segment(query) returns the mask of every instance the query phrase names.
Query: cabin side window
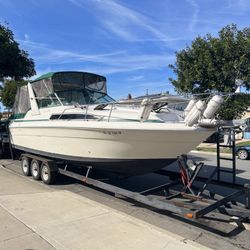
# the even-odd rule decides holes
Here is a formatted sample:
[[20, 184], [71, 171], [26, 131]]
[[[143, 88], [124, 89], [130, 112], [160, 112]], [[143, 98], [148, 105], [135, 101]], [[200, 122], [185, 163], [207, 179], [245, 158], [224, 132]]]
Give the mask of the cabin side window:
[[62, 114], [64, 115], [58, 114], [53, 114], [52, 116], [51, 114], [50, 120], [56, 120], [60, 119], [65, 120], [77, 119], [81, 120], [85, 119], [83, 120], [94, 120], [98, 119], [98, 118], [92, 115], [78, 114]]

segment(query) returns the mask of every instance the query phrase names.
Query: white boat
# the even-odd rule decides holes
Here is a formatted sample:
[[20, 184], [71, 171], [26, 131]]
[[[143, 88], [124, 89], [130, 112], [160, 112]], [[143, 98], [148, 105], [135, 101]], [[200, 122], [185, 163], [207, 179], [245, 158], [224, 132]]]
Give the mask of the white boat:
[[152, 107], [157, 101], [143, 100], [141, 105], [138, 109], [132, 105], [126, 106], [117, 103], [107, 95], [106, 78], [95, 74], [80, 72], [57, 72], [45, 75], [22, 87], [18, 91], [15, 104], [13, 110], [14, 114], [9, 127], [11, 144], [14, 149], [52, 158], [103, 169], [125, 175], [136, 175], [151, 172], [162, 168], [175, 161], [177, 156], [188, 153], [215, 131], [214, 123], [210, 121], [201, 123], [201, 113], [198, 120], [188, 125], [179, 115], [175, 115], [171, 112], [162, 111], [153, 112]]

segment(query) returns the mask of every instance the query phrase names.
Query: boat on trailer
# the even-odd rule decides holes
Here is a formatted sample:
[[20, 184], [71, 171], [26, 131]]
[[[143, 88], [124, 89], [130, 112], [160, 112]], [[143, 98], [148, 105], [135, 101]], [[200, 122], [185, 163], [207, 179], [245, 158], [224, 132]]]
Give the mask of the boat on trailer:
[[[221, 105], [223, 97], [217, 95], [207, 101], [197, 100], [190, 100], [180, 97], [167, 96], [160, 100], [143, 99], [140, 104], [136, 106], [132, 104], [125, 105], [117, 102], [107, 94], [106, 78], [96, 74], [84, 72], [72, 72], [67, 71], [46, 74], [18, 89], [14, 106], [12, 119], [9, 126], [11, 144], [13, 149], [57, 160], [59, 159], [76, 164], [110, 171], [127, 176], [138, 175], [158, 170], [174, 162], [179, 155], [187, 153], [194, 148], [213, 133], [216, 127], [214, 115]], [[166, 109], [166, 105], [180, 102], [190, 101], [184, 112], [175, 114], [171, 109]], [[159, 108], [154, 109], [155, 105]]]

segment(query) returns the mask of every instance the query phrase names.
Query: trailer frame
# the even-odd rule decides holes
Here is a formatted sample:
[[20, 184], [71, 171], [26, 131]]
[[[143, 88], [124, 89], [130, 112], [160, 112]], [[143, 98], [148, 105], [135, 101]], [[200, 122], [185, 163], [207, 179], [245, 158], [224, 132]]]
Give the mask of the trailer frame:
[[[212, 178], [208, 178], [207, 182], [202, 187], [202, 193], [199, 188], [197, 193], [192, 192], [188, 189], [182, 186], [181, 190], [176, 190], [176, 187], [182, 185], [181, 179], [173, 181], [169, 181], [163, 184], [159, 185], [137, 192], [131, 191], [95, 178], [91, 178], [90, 176], [93, 170], [92, 166], [85, 166], [86, 173], [80, 174], [75, 171], [69, 170], [71, 166], [66, 162], [59, 161], [57, 162], [51, 159], [27, 153], [23, 153], [20, 158], [25, 157], [29, 159], [29, 162], [34, 159], [40, 162], [41, 166], [47, 165], [49, 173], [53, 175], [52, 182], [47, 182], [42, 176], [42, 181], [46, 184], [52, 184], [52, 183], [58, 173], [59, 174], [81, 181], [83, 184], [101, 191], [107, 192], [115, 195], [115, 197], [128, 199], [134, 203], [138, 203], [154, 210], [161, 212], [166, 212], [183, 219], [194, 222], [198, 226], [202, 225], [211, 231], [211, 228], [206, 221], [209, 220], [208, 214], [212, 213], [216, 215], [221, 214], [227, 217], [228, 224], [232, 222], [236, 223], [237, 228], [246, 229], [245, 225], [249, 223], [250, 213], [250, 185], [246, 184], [241, 188], [225, 197], [210, 192], [206, 189]], [[235, 201], [239, 196], [244, 197], [245, 204], [243, 205]], [[221, 232], [215, 228], [214, 230], [221, 235], [229, 235]]]

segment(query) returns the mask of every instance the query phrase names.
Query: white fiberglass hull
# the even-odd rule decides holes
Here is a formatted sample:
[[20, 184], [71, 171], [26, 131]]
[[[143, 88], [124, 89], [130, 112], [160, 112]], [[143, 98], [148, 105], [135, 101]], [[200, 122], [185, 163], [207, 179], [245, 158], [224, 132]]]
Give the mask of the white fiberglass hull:
[[25, 151], [55, 158], [91, 165], [97, 168], [101, 168], [115, 172], [130, 175], [147, 173], [161, 168], [173, 162], [177, 156], [188, 152], [214, 132], [212, 130], [196, 127], [188, 127], [181, 123], [148, 123], [126, 122], [109, 122], [60, 120], [46, 121], [21, 121], [16, 120], [10, 125], [11, 141], [13, 147]]

